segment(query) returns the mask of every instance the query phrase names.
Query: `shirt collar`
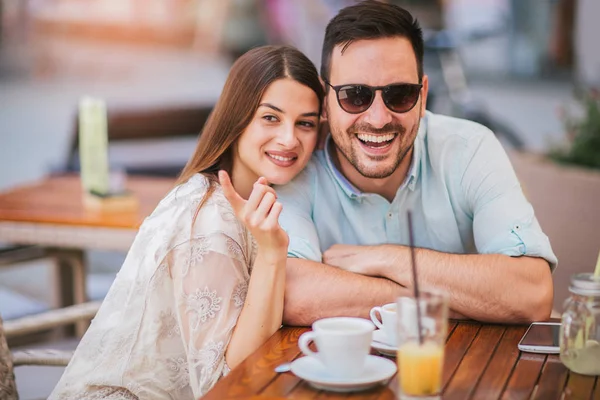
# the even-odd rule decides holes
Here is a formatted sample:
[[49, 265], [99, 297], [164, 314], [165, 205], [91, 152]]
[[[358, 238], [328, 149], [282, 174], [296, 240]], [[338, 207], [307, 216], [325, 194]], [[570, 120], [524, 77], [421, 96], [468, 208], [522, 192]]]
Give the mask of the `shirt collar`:
[[[398, 192], [406, 188], [412, 191], [414, 191], [420, 170], [420, 162], [422, 155], [423, 144], [427, 128], [427, 119], [429, 112], [427, 111], [425, 116], [421, 121], [418, 133], [414, 143], [413, 155], [410, 167], [406, 177], [399, 189]], [[361, 197], [368, 193], [362, 192], [351, 183], [337, 168], [334, 163], [330, 152], [330, 148], [336, 145], [333, 143], [330, 133], [326, 140], [324, 151], [326, 166], [334, 178], [337, 183], [348, 197], [353, 198]]]

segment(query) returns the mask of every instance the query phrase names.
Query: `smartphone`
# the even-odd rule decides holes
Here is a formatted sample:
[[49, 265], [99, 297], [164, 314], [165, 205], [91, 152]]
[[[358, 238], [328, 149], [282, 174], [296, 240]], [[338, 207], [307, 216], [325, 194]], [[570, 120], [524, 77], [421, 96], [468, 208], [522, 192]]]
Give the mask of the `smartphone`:
[[561, 324], [556, 322], [533, 322], [530, 326], [518, 344], [518, 349], [524, 352], [540, 353], [547, 354], [557, 354], [560, 352], [559, 343], [560, 328]]

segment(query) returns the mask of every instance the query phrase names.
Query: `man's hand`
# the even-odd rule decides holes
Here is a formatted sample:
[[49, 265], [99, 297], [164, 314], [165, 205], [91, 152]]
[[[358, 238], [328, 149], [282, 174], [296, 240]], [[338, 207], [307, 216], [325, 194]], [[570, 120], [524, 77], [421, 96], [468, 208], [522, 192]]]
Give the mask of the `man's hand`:
[[377, 269], [381, 252], [376, 251], [377, 246], [365, 246], [353, 245], [335, 244], [323, 253], [323, 263], [332, 266], [351, 272], [369, 276], [380, 276]]

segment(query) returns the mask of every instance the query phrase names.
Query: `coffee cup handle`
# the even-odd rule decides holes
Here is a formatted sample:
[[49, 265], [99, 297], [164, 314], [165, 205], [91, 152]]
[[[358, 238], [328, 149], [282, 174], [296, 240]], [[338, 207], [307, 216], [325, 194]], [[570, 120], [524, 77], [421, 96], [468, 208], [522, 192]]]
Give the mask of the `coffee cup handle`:
[[317, 357], [318, 357], [318, 352], [313, 352], [315, 351], [310, 350], [309, 346], [311, 342], [315, 339], [316, 335], [314, 331], [308, 331], [310, 332], [306, 332], [300, 336], [298, 341], [298, 345], [301, 350], [306, 356]]
[[382, 323], [377, 316], [377, 313], [379, 313], [381, 317], [381, 307], [373, 307], [370, 312], [370, 316], [371, 320], [376, 326], [377, 328], [382, 329], [383, 329], [383, 325]]

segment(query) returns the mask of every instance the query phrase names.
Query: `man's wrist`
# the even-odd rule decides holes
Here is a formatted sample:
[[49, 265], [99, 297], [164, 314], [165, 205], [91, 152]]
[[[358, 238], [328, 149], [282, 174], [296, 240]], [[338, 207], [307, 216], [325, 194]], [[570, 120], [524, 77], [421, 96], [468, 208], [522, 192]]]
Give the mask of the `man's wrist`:
[[404, 286], [406, 282], [401, 282], [400, 278], [402, 275], [402, 271], [406, 265], [407, 260], [406, 255], [410, 255], [407, 247], [399, 245], [387, 244], [377, 246], [377, 257], [373, 257], [376, 261], [377, 274]]

